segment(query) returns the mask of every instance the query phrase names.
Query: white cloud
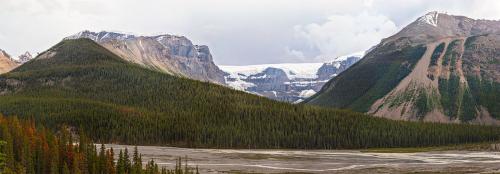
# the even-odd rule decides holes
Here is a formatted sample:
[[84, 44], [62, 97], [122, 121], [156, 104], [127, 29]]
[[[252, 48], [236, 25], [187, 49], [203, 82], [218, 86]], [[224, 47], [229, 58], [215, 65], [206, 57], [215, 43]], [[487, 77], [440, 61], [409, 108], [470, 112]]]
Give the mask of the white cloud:
[[295, 26], [296, 37], [300, 39], [304, 39], [311, 47], [319, 50], [320, 54], [317, 59], [325, 61], [329, 60], [335, 57], [365, 50], [378, 43], [379, 43], [382, 38], [387, 37], [397, 32], [398, 28], [395, 23], [385, 16], [381, 15], [372, 15], [366, 12], [356, 15], [331, 15], [326, 22], [318, 24], [317, 23], [313, 23], [306, 25], [301, 25]]
[[301, 51], [293, 49], [291, 49], [287, 47], [285, 49], [286, 54], [291, 57], [294, 58], [304, 59], [305, 57], [304, 53]]
[[[400, 29], [421, 15], [434, 10], [477, 18], [500, 19], [500, 0], [390, 0], [219, 0], [51, 0], [0, 0], [0, 20], [3, 24], [0, 28], [0, 47], [13, 55], [18, 55], [26, 51], [40, 52], [59, 42], [64, 37], [86, 29], [99, 31], [104, 30], [122, 31], [143, 34], [166, 33], [184, 35], [197, 44], [207, 44], [210, 48], [216, 63], [230, 65], [296, 62], [320, 62], [322, 59], [307, 59], [322, 54], [335, 55], [352, 50], [355, 52], [377, 43], [381, 37], [387, 37], [384, 32], [395, 25]], [[299, 40], [293, 36], [297, 34], [301, 35]], [[339, 42], [344, 48], [338, 48]]]

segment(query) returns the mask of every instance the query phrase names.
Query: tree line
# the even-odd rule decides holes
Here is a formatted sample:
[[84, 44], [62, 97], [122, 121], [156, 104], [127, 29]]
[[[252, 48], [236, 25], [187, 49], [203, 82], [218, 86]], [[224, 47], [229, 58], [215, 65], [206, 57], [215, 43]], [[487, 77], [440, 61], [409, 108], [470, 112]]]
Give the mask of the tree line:
[[[57, 130], [62, 124], [89, 131], [87, 135], [97, 143], [116, 143], [146, 145], [163, 145], [189, 147], [228, 148], [284, 148], [317, 149], [336, 149], [382, 147], [415, 147], [445, 145], [486, 141], [497, 141], [500, 137], [500, 127], [489, 126], [429, 123], [396, 121], [373, 117], [356, 112], [305, 105], [294, 105], [275, 101], [217, 85], [168, 75], [125, 62], [105, 49], [89, 40], [70, 40], [59, 44], [54, 49], [57, 54], [49, 59], [36, 59], [27, 63], [10, 73], [0, 76], [0, 112], [6, 115], [15, 115], [21, 118], [34, 120], [53, 130]], [[401, 54], [406, 55], [414, 61], [425, 51], [425, 47], [418, 46], [402, 53], [391, 53], [388, 59], [398, 60]], [[394, 74], [408, 73], [405, 69], [397, 68]]]
[[57, 174], [192, 174], [199, 173], [198, 170], [188, 166], [187, 161], [183, 167], [180, 158], [179, 158], [174, 169], [161, 168], [152, 160], [143, 166], [142, 158], [136, 147], [131, 155], [127, 148], [119, 151], [118, 157], [115, 162], [115, 151], [111, 148], [106, 148], [104, 144], [98, 148], [85, 134], [81, 133], [75, 137], [68, 127], [63, 126], [56, 134], [40, 125], [36, 126], [35, 122], [31, 120], [20, 120], [16, 117], [5, 117], [0, 115], [0, 173], [9, 174], [40, 174], [44, 173]]

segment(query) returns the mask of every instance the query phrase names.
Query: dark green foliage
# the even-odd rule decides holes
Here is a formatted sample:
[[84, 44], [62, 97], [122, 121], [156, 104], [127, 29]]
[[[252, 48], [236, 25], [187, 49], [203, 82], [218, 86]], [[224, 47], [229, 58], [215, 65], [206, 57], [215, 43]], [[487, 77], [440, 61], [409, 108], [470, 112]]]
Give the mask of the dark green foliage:
[[479, 78], [472, 76], [468, 76], [467, 79], [468, 85], [474, 101], [470, 101], [472, 102], [485, 107], [491, 115], [493, 118], [500, 119], [500, 83], [495, 82], [486, 80], [482, 80], [482, 82]]
[[439, 88], [441, 96], [441, 102], [445, 115], [452, 117], [458, 116], [461, 121], [469, 121], [475, 119], [477, 114], [476, 110], [478, 105], [478, 100], [474, 98], [475, 94], [470, 91], [477, 91], [477, 84], [470, 84], [475, 82], [469, 81], [469, 88], [460, 83], [459, 77], [454, 74], [450, 74], [450, 80], [439, 78]]
[[473, 43], [479, 38], [477, 37], [486, 36], [484, 35], [479, 35], [475, 36], [467, 37], [465, 41], [464, 46], [465, 48], [469, 48], [473, 46]]
[[[498, 45], [492, 45], [489, 43], [493, 43], [497, 44], [499, 39], [499, 35], [492, 34], [490, 35], [473, 36], [466, 39], [464, 55], [463, 59], [464, 73], [466, 77], [470, 93], [475, 103], [487, 110], [493, 118], [500, 119], [500, 84], [496, 78], [499, 70], [497, 65], [500, 60], [500, 55], [498, 51]], [[480, 69], [479, 73], [474, 70]], [[476, 109], [481, 109], [480, 107]]]
[[310, 98], [307, 102], [313, 104], [324, 106], [330, 106], [342, 108], [348, 108], [365, 113], [375, 101], [385, 95], [391, 90], [405, 77], [412, 71], [415, 65], [422, 56], [426, 50], [426, 47], [421, 45], [412, 47], [408, 46], [400, 50], [393, 51], [393, 45], [386, 45], [372, 52], [380, 53], [377, 55], [369, 54], [357, 63], [327, 83], [320, 92]]
[[446, 50], [445, 55], [444, 55], [442, 64], [443, 66], [447, 66], [451, 63], [450, 71], [455, 68], [454, 65], [455, 67], [456, 60], [460, 53], [456, 50], [459, 45], [458, 45], [460, 42], [461, 41], [457, 39], [457, 40], [452, 41], [448, 46]]
[[452, 117], [457, 116], [458, 114], [460, 104], [461, 106], [461, 101], [462, 95], [460, 92], [461, 89], [460, 80], [458, 76], [454, 74], [451, 74], [449, 79], [445, 79], [441, 78], [439, 80], [439, 89], [441, 96], [441, 102], [445, 115]]
[[6, 158], [6, 154], [3, 152], [5, 152], [4, 148], [5, 149], [6, 142], [4, 141], [0, 141], [0, 173], [2, 173], [4, 169], [6, 163], [5, 163], [7, 159]]
[[[99, 174], [116, 174], [116, 172], [130, 174], [160, 174], [159, 166], [153, 162], [148, 163], [148, 167], [144, 169], [139, 165], [132, 171], [126, 171], [126, 165], [132, 162], [127, 159], [126, 155], [121, 153], [116, 166], [114, 160], [113, 149], [106, 149], [102, 144], [99, 151], [94, 144], [86, 138], [84, 134], [80, 134], [80, 141], [76, 144], [73, 143], [72, 134], [68, 131], [68, 127], [62, 126], [56, 135], [42, 126], [36, 126], [35, 122], [31, 121], [19, 120], [15, 117], [6, 118], [0, 114], [0, 129], [2, 129], [0, 136], [0, 164], [0, 173], [10, 174], [17, 173], [31, 173], [35, 174], [48, 173], [55, 174], [59, 173], [64, 174], [78, 174], [82, 173]], [[175, 169], [168, 170], [164, 168], [161, 171], [174, 174], [195, 174], [195, 169], [187, 165], [187, 161], [183, 167], [179, 159]], [[139, 158], [133, 163], [142, 163]], [[134, 153], [139, 155], [136, 149]]]
[[470, 91], [465, 84], [461, 84], [459, 74], [457, 71], [456, 63], [461, 53], [459, 51], [458, 47], [461, 41], [457, 39], [451, 42], [448, 47], [446, 51], [442, 65], [446, 67], [447, 65], [450, 74], [448, 79], [443, 77], [439, 77], [439, 91], [441, 95], [441, 102], [444, 114], [452, 118], [457, 117], [462, 121], [470, 121], [476, 117], [476, 103], [472, 98]]
[[459, 119], [464, 122], [469, 121], [475, 119], [477, 114], [476, 111], [476, 107], [477, 105], [470, 92], [469, 88], [465, 88], [464, 90], [463, 97], [460, 109], [461, 109], [461, 111], [459, 115]]
[[422, 117], [433, 109], [432, 107], [431, 100], [430, 100], [428, 95], [427, 94], [424, 90], [421, 90], [419, 93], [419, 94], [416, 101], [415, 100], [415, 105], [417, 109], [417, 114], [420, 118], [424, 118]]
[[445, 44], [444, 42], [440, 44], [435, 48], [431, 57], [431, 61], [429, 67], [432, 66], [436, 66], [437, 64], [437, 62], [439, 58], [443, 52], [444, 50]]
[[[192, 147], [235, 148], [320, 148], [324, 149], [339, 148], [392, 147], [428, 146], [482, 141], [499, 140], [500, 128], [468, 125], [454, 125], [393, 121], [368, 116], [350, 111], [329, 109], [304, 105], [293, 105], [274, 101], [216, 85], [171, 76], [127, 63], [90, 40], [78, 40], [64, 41], [50, 50], [58, 53], [54, 57], [46, 59], [36, 59], [7, 74], [0, 76], [0, 89], [9, 89], [9, 93], [0, 97], [0, 111], [6, 114], [32, 118], [53, 129], [62, 124], [67, 124], [75, 128], [80, 127], [88, 131], [88, 136], [100, 142], [109, 142], [139, 144], [153, 144]], [[377, 77], [385, 83], [394, 85], [408, 73], [424, 51], [425, 47], [414, 47], [402, 51], [403, 56], [399, 53], [390, 54], [386, 64], [394, 67], [371, 69], [385, 72], [383, 77]], [[369, 93], [372, 99], [382, 95], [385, 88]], [[22, 86], [13, 87], [5, 80], [22, 82]], [[376, 82], [374, 86], [380, 86], [383, 82]], [[358, 76], [357, 80], [364, 80]]]

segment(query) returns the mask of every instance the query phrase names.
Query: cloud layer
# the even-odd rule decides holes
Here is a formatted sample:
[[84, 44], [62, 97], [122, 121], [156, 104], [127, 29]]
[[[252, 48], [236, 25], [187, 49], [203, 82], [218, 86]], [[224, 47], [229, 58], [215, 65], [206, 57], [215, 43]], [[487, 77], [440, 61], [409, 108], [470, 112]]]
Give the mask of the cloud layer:
[[212, 0], [208, 1], [192, 0], [68, 0], [1, 0], [0, 7], [0, 47], [13, 55], [18, 55], [27, 50], [34, 52], [41, 52], [60, 41], [64, 37], [86, 29], [98, 31], [103, 30], [123, 31], [148, 35], [159, 33], [166, 33], [184, 35], [197, 44], [205, 44], [210, 47], [217, 64], [230, 65], [293, 62], [320, 62], [328, 60], [332, 57], [369, 48], [381, 39], [390, 35], [425, 13], [435, 10], [469, 16], [475, 18], [500, 19], [500, 0], [404, 0], [271, 0]]
[[398, 28], [395, 23], [385, 16], [381, 15], [372, 15], [365, 12], [354, 16], [350, 15], [333, 15], [329, 17], [326, 22], [318, 24], [314, 23], [306, 25], [301, 25], [295, 26], [296, 37], [304, 39], [310, 46], [320, 51], [319, 55], [313, 61], [327, 61], [339, 56], [346, 55], [355, 52], [365, 51], [372, 46], [380, 42], [382, 38], [389, 36], [397, 32]]

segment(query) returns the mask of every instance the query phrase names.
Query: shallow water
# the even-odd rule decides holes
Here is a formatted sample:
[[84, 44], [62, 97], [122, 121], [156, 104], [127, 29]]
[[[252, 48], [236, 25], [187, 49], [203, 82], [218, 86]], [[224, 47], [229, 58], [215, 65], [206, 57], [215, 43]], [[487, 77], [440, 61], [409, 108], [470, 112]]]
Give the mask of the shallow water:
[[[198, 149], [152, 146], [138, 146], [139, 151], [143, 156], [143, 161], [146, 162], [152, 159], [161, 166], [165, 166], [172, 169], [178, 157], [188, 157], [188, 164], [191, 166], [198, 166], [201, 173], [406, 173], [421, 172], [425, 173], [432, 172], [459, 173], [493, 173], [500, 172], [500, 152], [451, 151], [435, 152], [407, 153], [365, 153], [357, 151], [335, 150], [244, 150], [222, 149]], [[135, 147], [120, 145], [105, 145], [108, 147], [113, 147], [116, 152], [126, 147], [131, 151]]]

